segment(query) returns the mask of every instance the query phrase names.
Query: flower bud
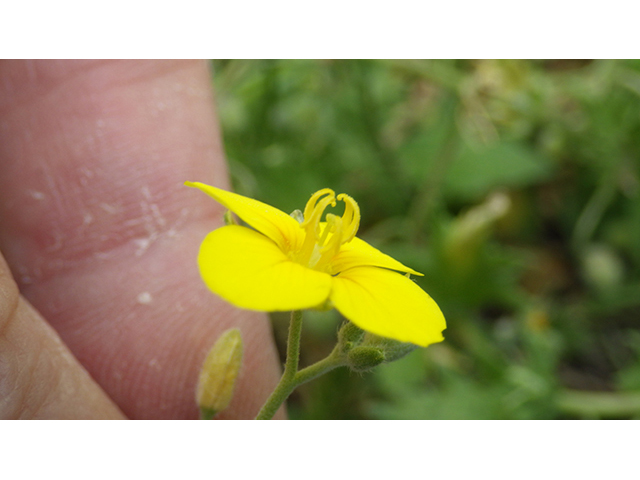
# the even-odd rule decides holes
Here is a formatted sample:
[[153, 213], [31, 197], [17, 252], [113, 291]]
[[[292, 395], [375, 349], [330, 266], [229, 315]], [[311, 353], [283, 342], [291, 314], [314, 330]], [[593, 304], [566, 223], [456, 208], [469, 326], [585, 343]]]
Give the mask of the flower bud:
[[347, 352], [359, 344], [364, 335], [364, 331], [349, 321], [343, 324], [338, 332], [338, 342], [343, 352]]
[[196, 395], [196, 401], [201, 411], [202, 418], [211, 419], [217, 413], [227, 408], [231, 400], [236, 380], [242, 363], [243, 347], [241, 332], [237, 329], [229, 329], [222, 334], [208, 353], [200, 372]]
[[379, 348], [367, 346], [357, 346], [350, 350], [347, 355], [347, 364], [351, 370], [359, 372], [365, 372], [379, 365], [385, 361], [385, 356], [383, 351]]
[[382, 351], [384, 356], [384, 362], [387, 363], [400, 359], [418, 347], [417, 345], [410, 343], [405, 343], [392, 339], [378, 336], [367, 332], [361, 344], [363, 346], [376, 348]]

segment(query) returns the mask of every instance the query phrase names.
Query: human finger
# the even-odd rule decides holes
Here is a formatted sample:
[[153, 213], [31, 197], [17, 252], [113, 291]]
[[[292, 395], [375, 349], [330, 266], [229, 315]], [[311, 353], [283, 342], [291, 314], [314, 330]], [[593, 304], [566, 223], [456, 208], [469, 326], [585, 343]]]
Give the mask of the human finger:
[[201, 282], [195, 263], [199, 242], [221, 222], [220, 206], [181, 184], [186, 180], [199, 180], [227, 188], [227, 175], [213, 110], [209, 75], [205, 62], [116, 61], [100, 62], [70, 61], [21, 62], [7, 61], [0, 65], [0, 191], [0, 245], [25, 297], [44, 315], [79, 360], [128, 417], [137, 418], [192, 418], [198, 414], [193, 398], [199, 368], [210, 346], [225, 328], [240, 327], [245, 343], [245, 366], [227, 415], [240, 418], [253, 417], [277, 380], [278, 364], [266, 316], [233, 308], [210, 293]]
[[69, 351], [55, 332], [29, 303], [19, 295], [18, 289], [2, 256], [0, 254], [0, 419], [67, 419], [71, 418], [94, 419], [121, 419], [125, 417]]

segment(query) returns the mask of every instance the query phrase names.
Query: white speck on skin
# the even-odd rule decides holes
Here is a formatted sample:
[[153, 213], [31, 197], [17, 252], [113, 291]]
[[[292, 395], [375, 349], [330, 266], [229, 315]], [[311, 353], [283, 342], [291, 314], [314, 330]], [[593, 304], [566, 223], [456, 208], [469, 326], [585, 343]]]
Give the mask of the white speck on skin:
[[18, 275], [22, 284], [27, 285], [34, 283], [34, 281], [38, 280], [41, 276], [41, 270], [37, 267], [33, 269], [28, 269], [23, 266], [18, 266], [17, 269]]
[[152, 197], [151, 192], [147, 185], [141, 188], [141, 193], [144, 199], [140, 201], [141, 217], [136, 221], [143, 224], [145, 229], [148, 234], [146, 238], [135, 239], [134, 242], [138, 248], [134, 255], [138, 256], [143, 255], [150, 245], [158, 239], [163, 233], [162, 231], [168, 222], [162, 215], [157, 205], [151, 201]]
[[153, 299], [152, 295], [148, 292], [141, 292], [137, 297], [137, 302], [140, 304], [147, 305], [151, 303]]
[[138, 247], [135, 253], [136, 256], [140, 256], [146, 252], [146, 251], [149, 247], [153, 239], [149, 238], [141, 238], [139, 239], [135, 239], [133, 240], [134, 244]]
[[84, 225], [88, 225], [92, 223], [94, 218], [92, 214], [88, 212], [85, 212], [83, 215], [83, 223]]
[[45, 198], [45, 194], [41, 192], [32, 190], [29, 190], [29, 193], [31, 197], [37, 200], [42, 200]]
[[164, 226], [166, 225], [166, 221], [163, 216], [162, 216], [158, 207], [156, 204], [150, 204], [149, 207], [155, 220], [160, 226]]
[[98, 205], [105, 211], [108, 213], [113, 215], [113, 214], [117, 213], [118, 209], [114, 206], [103, 202]]
[[140, 218], [133, 218], [123, 222], [123, 225], [129, 227], [136, 226], [144, 222], [144, 219]]

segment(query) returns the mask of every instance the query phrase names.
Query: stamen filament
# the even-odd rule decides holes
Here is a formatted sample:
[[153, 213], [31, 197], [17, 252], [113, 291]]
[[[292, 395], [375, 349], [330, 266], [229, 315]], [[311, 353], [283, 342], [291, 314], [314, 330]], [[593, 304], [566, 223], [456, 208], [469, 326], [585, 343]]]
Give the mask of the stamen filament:
[[321, 236], [317, 242], [318, 245], [324, 248], [327, 239], [329, 234], [333, 232], [335, 229], [336, 220], [339, 218], [332, 214], [326, 214], [326, 224]]

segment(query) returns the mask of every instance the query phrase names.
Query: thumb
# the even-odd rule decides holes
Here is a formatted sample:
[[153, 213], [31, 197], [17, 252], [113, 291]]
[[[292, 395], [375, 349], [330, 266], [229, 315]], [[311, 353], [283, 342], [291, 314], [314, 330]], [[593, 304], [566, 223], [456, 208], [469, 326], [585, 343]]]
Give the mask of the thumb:
[[123, 415], [73, 356], [54, 331], [28, 302], [19, 295], [18, 289], [3, 258], [0, 254], [0, 419], [123, 419]]

